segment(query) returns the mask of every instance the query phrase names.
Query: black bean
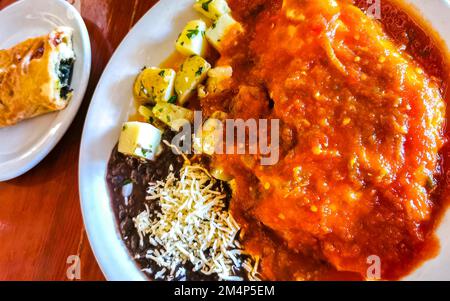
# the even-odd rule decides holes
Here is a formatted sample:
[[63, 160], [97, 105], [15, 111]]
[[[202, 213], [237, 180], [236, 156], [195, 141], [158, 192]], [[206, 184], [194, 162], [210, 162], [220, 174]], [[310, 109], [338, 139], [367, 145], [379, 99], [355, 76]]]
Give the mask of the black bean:
[[129, 208], [133, 208], [135, 204], [135, 198], [136, 197], [132, 196], [128, 199], [128, 206]]
[[164, 170], [163, 172], [162, 168], [157, 168], [155, 171], [156, 175], [158, 176], [162, 176], [164, 174]]
[[130, 168], [135, 169], [138, 164], [138, 160], [134, 159], [136, 158], [127, 157], [125, 160], [125, 161]]
[[130, 239], [130, 248], [132, 252], [133, 253], [137, 253], [139, 250], [139, 243], [140, 239], [138, 235], [133, 233]]
[[147, 204], [148, 208], [149, 208], [150, 212], [155, 211], [156, 207], [156, 203], [155, 202], [151, 202]]
[[[142, 268], [150, 268], [154, 273], [161, 269], [151, 260], [145, 258], [146, 251], [152, 248], [147, 237], [143, 240], [143, 245], [140, 244], [140, 239], [132, 219], [146, 209], [145, 206], [147, 203], [151, 217], [161, 211], [158, 201], [146, 201], [146, 191], [148, 183], [166, 178], [169, 172], [169, 166], [172, 165], [175, 173], [179, 171], [184, 163], [184, 159], [180, 156], [175, 155], [170, 148], [166, 147], [160, 157], [155, 161], [150, 161], [144, 162], [131, 157], [122, 155], [118, 152], [117, 147], [113, 150], [108, 167], [108, 171], [106, 179], [110, 190], [113, 205], [116, 217], [119, 224], [119, 230], [131, 256], [138, 254], [142, 257], [135, 262]], [[122, 188], [125, 181], [130, 179], [133, 180], [133, 194], [128, 200], [127, 206], [125, 206], [122, 194]], [[189, 271], [187, 274], [187, 280], [217, 280], [217, 276], [206, 276], [198, 272]], [[170, 141], [175, 134], [167, 131], [163, 134], [163, 139]], [[193, 266], [186, 265], [185, 268], [190, 271]], [[148, 273], [150, 279], [154, 274]]]
[[127, 213], [125, 209], [121, 208], [123, 209], [119, 209], [119, 213], [118, 216], [120, 221], [122, 221], [126, 218], [124, 217], [127, 217]]
[[132, 220], [127, 215], [121, 223], [120, 222], [120, 227], [121, 233], [123, 236], [127, 236], [131, 233], [134, 228], [134, 224]]
[[111, 182], [116, 186], [122, 186], [125, 180], [125, 178], [123, 176], [119, 175], [112, 177]]
[[140, 178], [139, 173], [137, 170], [133, 170], [131, 173], [131, 177], [130, 175], [131, 180], [135, 183], [139, 183], [140, 182], [139, 179]]
[[115, 176], [125, 173], [123, 172], [127, 170], [122, 168], [124, 167], [126, 168], [125, 164], [123, 163], [118, 163], [118, 164], [113, 167], [115, 168], [112, 168], [111, 173], [114, 177]]
[[141, 174], [145, 174], [148, 164], [149, 163], [143, 163], [139, 164], [137, 169], [139, 173], [139, 174], [143, 175]]
[[146, 249], [147, 251], [150, 247], [149, 239], [148, 238], [144, 238], [143, 241], [143, 245], [139, 244], [139, 250], [140, 252], [144, 252], [144, 254]]

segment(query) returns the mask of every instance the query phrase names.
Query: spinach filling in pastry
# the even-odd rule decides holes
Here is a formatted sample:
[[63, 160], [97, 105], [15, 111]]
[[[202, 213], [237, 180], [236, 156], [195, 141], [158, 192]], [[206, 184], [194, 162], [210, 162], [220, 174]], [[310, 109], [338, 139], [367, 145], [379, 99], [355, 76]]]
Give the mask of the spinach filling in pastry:
[[72, 42], [73, 29], [66, 27], [59, 27], [47, 35], [27, 40], [7, 50], [0, 50], [0, 128], [14, 125], [24, 120], [66, 108], [72, 96], [71, 80], [75, 58]]

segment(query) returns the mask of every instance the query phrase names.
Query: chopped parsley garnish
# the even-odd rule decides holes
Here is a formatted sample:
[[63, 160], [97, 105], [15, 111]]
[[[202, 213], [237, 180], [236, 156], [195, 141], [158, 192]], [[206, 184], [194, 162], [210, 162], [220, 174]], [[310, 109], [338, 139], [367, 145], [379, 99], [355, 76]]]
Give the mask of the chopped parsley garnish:
[[202, 2], [202, 7], [205, 11], [209, 12], [209, 4], [214, 0], [209, 0], [207, 1], [203, 3]]
[[122, 185], [125, 186], [132, 183], [134, 182], [130, 179], [126, 179], [123, 183]]
[[151, 95], [154, 97], [156, 95], [155, 91], [155, 87], [152, 86], [152, 91]]
[[197, 76], [201, 76], [203, 71], [203, 67], [201, 67], [196, 71], [195, 75]]
[[142, 148], [142, 153], [146, 158], [147, 154], [151, 154], [152, 153], [151, 149], [148, 149]]
[[173, 104], [175, 104], [178, 98], [177, 95], [173, 95], [168, 101], [168, 103]]
[[123, 131], [125, 131], [127, 129], [127, 125], [123, 125], [122, 130]]
[[197, 27], [196, 29], [192, 29], [188, 30], [186, 36], [190, 39], [194, 38], [193, 37], [198, 35], [200, 31], [199, 30]]
[[161, 70], [163, 71], [159, 72], [159, 76], [164, 77], [165, 75], [165, 70]]

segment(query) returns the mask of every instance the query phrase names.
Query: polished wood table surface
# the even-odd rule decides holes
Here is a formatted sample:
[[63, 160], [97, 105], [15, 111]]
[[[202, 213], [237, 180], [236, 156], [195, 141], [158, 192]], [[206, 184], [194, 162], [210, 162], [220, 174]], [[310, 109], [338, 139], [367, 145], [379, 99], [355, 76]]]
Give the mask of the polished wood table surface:
[[[109, 59], [122, 40], [132, 27], [157, 1], [153, 0], [67, 0], [80, 10], [88, 29], [92, 46], [92, 67], [89, 85], [81, 108], [76, 118], [64, 137], [49, 155], [37, 166], [25, 175], [8, 182], [0, 183], [0, 280], [70, 280], [67, 275], [80, 276], [80, 280], [105, 280], [91, 250], [83, 224], [80, 207], [78, 189], [78, 167], [79, 149], [83, 125], [92, 95], [99, 79]], [[9, 0], [0, 0], [0, 10], [15, 1]], [[80, 274], [76, 273], [74, 267], [78, 262]]]

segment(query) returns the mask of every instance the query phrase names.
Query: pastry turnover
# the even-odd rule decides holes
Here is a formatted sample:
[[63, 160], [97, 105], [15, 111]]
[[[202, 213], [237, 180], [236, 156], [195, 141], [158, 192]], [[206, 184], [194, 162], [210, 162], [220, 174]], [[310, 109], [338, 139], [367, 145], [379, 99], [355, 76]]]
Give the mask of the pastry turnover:
[[47, 113], [64, 109], [72, 97], [72, 90], [70, 85], [75, 57], [72, 42], [73, 29], [66, 27], [59, 27], [47, 35], [27, 40], [7, 50], [0, 50], [0, 128], [13, 125], [23, 120]]

